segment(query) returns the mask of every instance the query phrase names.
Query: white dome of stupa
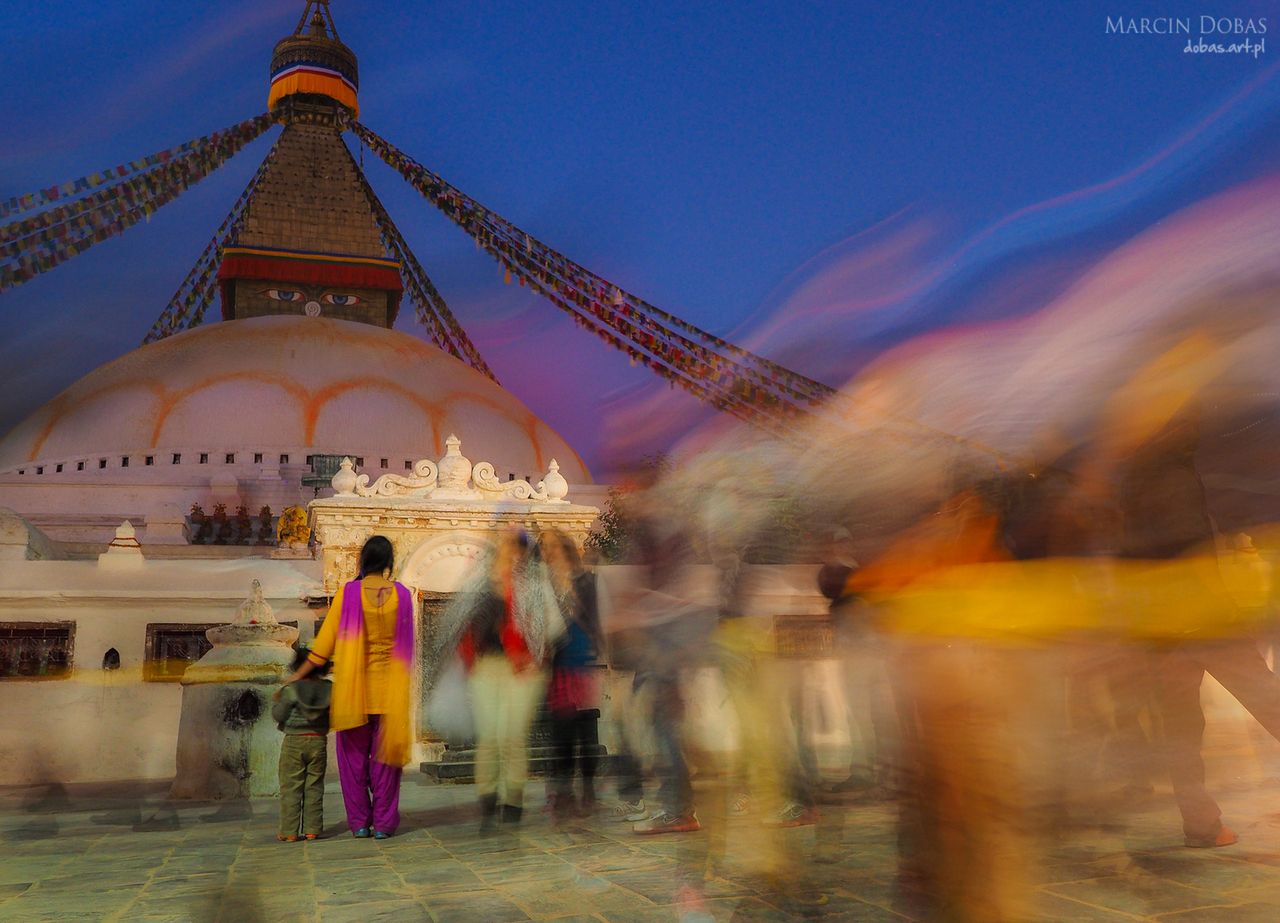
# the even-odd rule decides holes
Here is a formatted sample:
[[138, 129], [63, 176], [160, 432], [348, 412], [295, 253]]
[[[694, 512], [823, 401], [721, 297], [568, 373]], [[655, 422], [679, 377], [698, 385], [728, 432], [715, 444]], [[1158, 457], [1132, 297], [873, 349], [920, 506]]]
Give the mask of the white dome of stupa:
[[142, 347], [92, 371], [24, 420], [0, 441], [0, 475], [33, 474], [72, 480], [77, 473], [126, 467], [152, 484], [189, 477], [191, 465], [299, 464], [310, 454], [341, 454], [362, 458], [365, 470], [403, 471], [406, 462], [442, 456], [448, 436], [459, 434], [471, 459], [491, 461], [500, 475], [541, 478], [553, 457], [570, 483], [590, 483], [590, 475], [576, 452], [553, 430], [503, 387], [437, 348], [405, 333], [366, 324], [300, 316], [267, 316], [206, 325]]

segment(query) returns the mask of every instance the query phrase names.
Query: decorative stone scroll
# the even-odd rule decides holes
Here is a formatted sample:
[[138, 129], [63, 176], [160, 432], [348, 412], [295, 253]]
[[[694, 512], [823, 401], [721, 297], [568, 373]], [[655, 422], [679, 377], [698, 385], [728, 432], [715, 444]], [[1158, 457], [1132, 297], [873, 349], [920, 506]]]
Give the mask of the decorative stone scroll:
[[368, 474], [355, 474], [351, 458], [344, 458], [331, 483], [337, 497], [386, 498], [405, 497], [449, 501], [523, 501], [533, 503], [567, 503], [568, 485], [555, 458], [550, 461], [547, 474], [535, 487], [526, 480], [499, 481], [494, 465], [488, 461], [474, 464], [460, 452], [461, 440], [455, 435], [450, 435], [446, 442], [446, 454], [438, 463], [425, 459], [418, 461], [409, 476], [394, 474], [383, 475], [371, 484]]
[[[391, 474], [382, 476], [370, 487], [368, 474], [357, 475], [353, 493], [363, 497], [394, 496], [429, 497], [438, 485], [438, 465], [429, 459], [422, 459], [414, 464], [411, 476]], [[343, 469], [349, 468], [349, 459], [343, 459]]]

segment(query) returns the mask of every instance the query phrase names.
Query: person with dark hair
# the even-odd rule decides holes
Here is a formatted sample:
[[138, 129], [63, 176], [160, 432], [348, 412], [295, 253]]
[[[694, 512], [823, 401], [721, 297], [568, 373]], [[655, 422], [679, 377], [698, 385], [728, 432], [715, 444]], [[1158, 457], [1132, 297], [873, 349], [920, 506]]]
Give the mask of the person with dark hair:
[[582, 770], [581, 810], [591, 812], [596, 802], [594, 784], [596, 764], [593, 709], [598, 703], [597, 673], [594, 667], [603, 645], [594, 575], [584, 570], [576, 547], [568, 535], [555, 528], [540, 533], [538, 546], [566, 626], [566, 631], [552, 659], [547, 705], [550, 714], [555, 761], [553, 776], [552, 807], [556, 821], [563, 821], [575, 813], [573, 786], [575, 764]]
[[410, 678], [414, 654], [413, 601], [410, 589], [390, 579], [394, 568], [394, 550], [388, 538], [373, 535], [361, 549], [359, 577], [338, 590], [307, 659], [285, 683], [294, 683], [333, 660], [334, 675], [330, 725], [335, 730], [340, 779], [349, 826], [356, 838], [386, 839], [393, 835], [399, 824], [398, 804], [401, 773], [410, 756]]
[[831, 786], [835, 793], [877, 788], [885, 794], [892, 786], [891, 773], [897, 759], [895, 726], [888, 674], [885, 665], [886, 653], [878, 633], [873, 629], [870, 607], [855, 593], [847, 593], [847, 584], [858, 567], [854, 554], [852, 534], [846, 529], [840, 528], [833, 531], [828, 550], [828, 561], [819, 570], [817, 580], [820, 593], [830, 601], [835, 648], [841, 660], [845, 713], [851, 746], [849, 776]]
[[[280, 812], [279, 841], [295, 842], [299, 839], [316, 840], [323, 831], [323, 792], [327, 761], [327, 741], [331, 684], [322, 677], [327, 671], [327, 664], [303, 678], [283, 687], [273, 697], [272, 714], [284, 736], [279, 757]], [[304, 647], [298, 647], [291, 669], [297, 671], [306, 663], [309, 651]]]

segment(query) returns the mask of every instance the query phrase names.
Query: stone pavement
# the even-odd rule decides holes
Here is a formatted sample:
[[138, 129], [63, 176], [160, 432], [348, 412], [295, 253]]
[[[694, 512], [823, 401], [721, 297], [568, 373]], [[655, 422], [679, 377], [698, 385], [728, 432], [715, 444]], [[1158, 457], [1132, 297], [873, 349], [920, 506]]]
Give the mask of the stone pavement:
[[[824, 825], [785, 831], [786, 847], [796, 864], [790, 881], [774, 882], [751, 870], [758, 824], [750, 817], [729, 820], [726, 854], [706, 877], [707, 832], [641, 838], [604, 814], [557, 831], [542, 810], [542, 786], [532, 785], [525, 823], [516, 831], [482, 839], [476, 833], [472, 787], [428, 784], [417, 773], [405, 776], [403, 830], [389, 842], [355, 841], [344, 830], [337, 784], [330, 784], [326, 800], [327, 837], [312, 843], [275, 843], [276, 803], [168, 805], [163, 785], [0, 790], [0, 921], [168, 921], [186, 923], [412, 921], [678, 921], [682, 885], [705, 879], [704, 920], [827, 920], [896, 921], [926, 918], [910, 894], [896, 890], [893, 811], [873, 801], [826, 807]], [[1280, 788], [1254, 785], [1223, 795], [1224, 812], [1241, 835], [1240, 845], [1216, 851], [1181, 848], [1178, 819], [1167, 793], [1111, 817], [1107, 825], [1045, 832], [1047, 859], [1037, 893], [1041, 920], [1269, 923], [1280, 920], [1280, 822], [1267, 813], [1280, 810]]]

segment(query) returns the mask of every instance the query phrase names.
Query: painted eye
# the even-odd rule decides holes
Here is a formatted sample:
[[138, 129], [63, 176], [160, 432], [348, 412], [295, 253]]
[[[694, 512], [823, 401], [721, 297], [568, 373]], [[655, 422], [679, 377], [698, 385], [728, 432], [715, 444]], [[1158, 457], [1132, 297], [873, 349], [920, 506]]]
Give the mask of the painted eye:
[[329, 304], [339, 306], [351, 306], [361, 303], [362, 299], [358, 296], [352, 294], [340, 293], [327, 293], [323, 296], [323, 300]]
[[274, 300], [285, 302], [301, 301], [303, 296], [300, 291], [294, 290], [273, 289], [266, 290], [267, 295]]

